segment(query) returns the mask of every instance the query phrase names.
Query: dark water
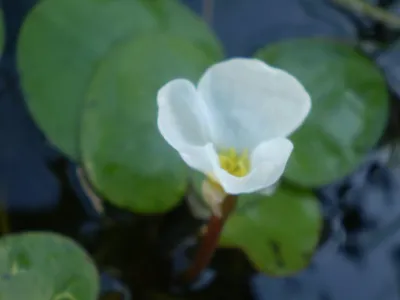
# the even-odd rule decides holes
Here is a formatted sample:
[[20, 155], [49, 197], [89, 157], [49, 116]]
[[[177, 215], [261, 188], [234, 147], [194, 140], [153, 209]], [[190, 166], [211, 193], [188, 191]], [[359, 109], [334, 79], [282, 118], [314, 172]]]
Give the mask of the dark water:
[[[0, 67], [0, 194], [5, 200], [12, 230], [43, 229], [59, 231], [75, 238], [90, 251], [101, 269], [103, 292], [116, 292], [102, 297], [106, 299], [174, 299], [163, 295], [169, 288], [170, 271], [187, 263], [184, 251], [176, 249], [174, 262], [170, 261], [165, 254], [199, 224], [188, 216], [187, 208], [183, 206], [165, 216], [147, 218], [133, 215], [107, 206], [107, 218], [100, 218], [79, 185], [75, 173], [75, 166], [53, 148], [35, 126], [26, 109], [19, 85], [15, 64], [15, 44], [21, 22], [35, 1], [31, 0], [3, 0], [6, 21], [7, 43]], [[400, 176], [400, 168], [386, 163], [384, 151], [373, 151], [367, 161], [351, 176], [317, 191], [322, 203], [327, 224], [324, 239], [309, 268], [291, 277], [275, 278], [255, 273], [241, 252], [224, 250], [218, 251], [210, 267], [192, 289], [191, 299], [203, 299], [356, 300], [400, 300]], [[383, 24], [330, 5], [328, 0], [215, 0], [212, 27], [223, 43], [228, 56], [247, 56], [268, 43], [292, 37], [325, 36], [353, 41], [384, 69], [391, 92], [393, 108], [385, 140], [393, 139], [400, 135], [400, 101], [400, 32], [388, 29]], [[400, 14], [400, 1], [368, 1], [394, 11]], [[199, 14], [202, 9], [202, 0], [186, 0], [187, 5]]]

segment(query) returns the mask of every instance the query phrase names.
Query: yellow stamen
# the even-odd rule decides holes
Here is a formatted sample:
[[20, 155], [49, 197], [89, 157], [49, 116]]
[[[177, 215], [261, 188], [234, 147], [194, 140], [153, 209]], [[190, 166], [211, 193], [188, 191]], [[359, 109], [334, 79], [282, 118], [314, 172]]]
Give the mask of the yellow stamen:
[[[227, 150], [220, 152], [219, 156], [219, 160], [221, 168], [225, 170], [232, 175], [238, 177], [244, 177], [249, 173], [250, 169], [250, 162], [247, 148], [239, 156], [234, 148], [231, 148]], [[208, 177], [208, 182], [218, 189], [224, 192], [224, 190], [216, 178], [210, 174], [206, 177]]]
[[239, 156], [234, 148], [231, 148], [226, 151], [220, 153], [219, 158], [220, 166], [229, 173], [237, 177], [243, 177], [249, 173], [250, 167], [250, 161], [248, 155], [248, 151], [244, 150]]

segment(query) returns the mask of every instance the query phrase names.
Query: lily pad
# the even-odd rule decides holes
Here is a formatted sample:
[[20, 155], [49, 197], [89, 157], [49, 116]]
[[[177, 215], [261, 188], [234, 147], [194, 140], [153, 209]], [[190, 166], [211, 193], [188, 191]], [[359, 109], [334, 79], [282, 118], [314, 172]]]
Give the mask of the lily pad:
[[99, 280], [96, 268], [92, 263], [89, 257], [83, 249], [70, 239], [54, 233], [38, 232], [31, 232], [27, 233], [8, 235], [0, 239], [0, 299], [20, 299], [41, 300], [45, 299], [56, 300], [93, 300], [97, 299], [99, 291]]
[[284, 175], [288, 179], [300, 185], [314, 187], [326, 184], [336, 180], [348, 174], [356, 168], [370, 149], [376, 144], [382, 134], [387, 122], [388, 112], [388, 93], [384, 79], [379, 69], [368, 59], [362, 55], [352, 46], [342, 42], [332, 40], [316, 39], [300, 39], [278, 43], [267, 47], [259, 51], [256, 56], [269, 64], [284, 69], [299, 79], [312, 97], [312, 109], [304, 124], [290, 137], [294, 144], [294, 150]]
[[238, 206], [234, 214], [230, 216], [223, 230], [219, 246], [226, 247], [238, 247], [245, 253], [256, 268], [261, 271], [276, 276], [284, 276], [292, 274], [307, 267], [318, 244], [322, 225], [319, 203], [315, 196], [310, 192], [293, 190], [283, 186], [272, 196], [268, 197], [257, 194], [253, 194], [240, 196]]
[[181, 77], [190, 79], [196, 82], [207, 67], [215, 61], [187, 40], [163, 34], [155, 34], [132, 40], [114, 49], [102, 62], [95, 73], [87, 95], [83, 114], [81, 142], [83, 163], [91, 182], [113, 204], [142, 213], [156, 213], [168, 210], [177, 204], [186, 189], [187, 181], [187, 169], [175, 150], [170, 147], [160, 134], [157, 127], [157, 90], [170, 80]]
[[[126, 38], [130, 38], [151, 32], [169, 32], [186, 38], [204, 47], [205, 51], [221, 54], [221, 50], [218, 43], [205, 24], [176, 1], [168, 0], [141, 1], [137, 0], [111, 0], [107, 1], [89, 0], [45, 0], [36, 5], [27, 18], [22, 28], [18, 45], [18, 64], [21, 76], [21, 81], [28, 105], [34, 119], [52, 143], [73, 159], [78, 160], [80, 156], [78, 144], [79, 136], [79, 123], [83, 100], [96, 64], [109, 50], [114, 45], [121, 42]], [[184, 24], [177, 20], [185, 20]]]

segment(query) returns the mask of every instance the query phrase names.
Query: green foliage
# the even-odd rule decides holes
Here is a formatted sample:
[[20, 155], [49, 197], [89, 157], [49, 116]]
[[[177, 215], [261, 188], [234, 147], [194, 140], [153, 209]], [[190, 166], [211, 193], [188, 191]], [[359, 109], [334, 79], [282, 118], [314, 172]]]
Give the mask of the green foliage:
[[224, 247], [238, 247], [245, 252], [255, 267], [261, 271], [276, 276], [287, 276], [302, 269], [308, 265], [318, 244], [322, 227], [322, 219], [317, 198], [310, 192], [301, 191], [282, 186], [274, 195], [270, 197], [259, 195], [244, 195], [239, 198], [239, 206], [236, 211], [228, 220], [223, 230], [220, 245]]
[[176, 151], [165, 142], [157, 128], [157, 104], [155, 100], [157, 91], [164, 83], [179, 77], [197, 81], [206, 68], [214, 62], [206, 54], [187, 40], [164, 34], [157, 34], [134, 39], [114, 49], [99, 65], [89, 89], [83, 116], [81, 142], [84, 165], [93, 184], [113, 203], [119, 206], [146, 213], [162, 212], [171, 208], [182, 198], [187, 185], [187, 170]]
[[172, 34], [186, 39], [217, 59], [222, 55], [219, 44], [203, 22], [175, 0], [154, 0], [150, 1], [128, 0], [111, 0], [107, 1], [89, 0], [44, 0], [35, 6], [28, 16], [21, 30], [18, 47], [18, 64], [21, 76], [21, 81], [28, 105], [34, 119], [52, 143], [76, 161], [80, 159], [79, 146], [80, 119], [84, 97], [96, 65], [115, 45], [142, 35], [160, 32]]
[[[88, 0], [44, 0], [35, 6], [28, 16], [22, 28], [18, 46], [18, 62], [22, 85], [28, 105], [34, 119], [52, 143], [71, 158], [85, 165], [92, 183], [112, 202], [119, 206], [146, 213], [168, 210], [179, 201], [186, 186], [186, 171], [183, 163], [161, 137], [156, 129], [156, 91], [168, 80], [181, 75], [197, 80], [205, 68], [223, 57], [219, 43], [202, 20], [177, 1], [173, 0], [112, 0], [108, 1]], [[118, 78], [110, 78], [107, 73], [109, 68], [119, 74]], [[129, 54], [121, 50], [126, 44], [128, 48], [135, 46]], [[85, 161], [81, 162], [81, 149], [85, 154]], [[84, 112], [85, 97], [88, 103]], [[126, 113], [120, 115], [122, 109]]]
[[285, 70], [297, 77], [312, 97], [312, 109], [304, 124], [290, 138], [293, 142], [295, 147], [284, 176], [297, 184], [314, 187], [329, 183], [346, 175], [355, 169], [370, 149], [374, 146], [384, 130], [387, 121], [388, 111], [388, 95], [384, 79], [377, 67], [369, 60], [360, 54], [350, 45], [337, 41], [321, 39], [300, 39], [277, 43], [259, 51], [255, 56], [270, 64]]
[[26, 233], [8, 235], [0, 239], [0, 300], [19, 299], [41, 300], [45, 299], [54, 300], [93, 300], [97, 299], [99, 291], [99, 280], [96, 268], [92, 263], [89, 257], [81, 247], [68, 238], [53, 233], [38, 232]]
[[[157, 128], [157, 108], [156, 97], [158, 89], [170, 80], [183, 77], [196, 82], [207, 67], [223, 58], [220, 45], [203, 21], [176, 0], [43, 0], [31, 11], [22, 28], [18, 46], [18, 63], [22, 85], [28, 106], [36, 122], [51, 142], [68, 156], [84, 166], [89, 179], [95, 188], [113, 204], [136, 212], [152, 214], [168, 211], [178, 203], [186, 190], [190, 174], [179, 156], [161, 136]], [[292, 74], [300, 80], [312, 97], [313, 107], [303, 126], [290, 137], [295, 146], [285, 174], [286, 178], [297, 184], [308, 187], [320, 186], [345, 176], [355, 168], [381, 135], [387, 120], [388, 98], [384, 79], [374, 64], [360, 54], [351, 46], [337, 41], [318, 39], [299, 39], [275, 44], [258, 51], [257, 57]], [[238, 247], [246, 253], [256, 268], [264, 272], [279, 276], [289, 275], [307, 266], [318, 244], [322, 227], [322, 221], [318, 201], [310, 191], [298, 190], [283, 184], [273, 196], [245, 195], [240, 197], [238, 208], [227, 222], [222, 234], [220, 245], [224, 247]], [[0, 299], [20, 299], [85, 300], [96, 299], [98, 291], [98, 280], [96, 271], [84, 252], [69, 239], [43, 232], [8, 236], [0, 241]], [[195, 173], [194, 188], [198, 190], [202, 175]], [[0, 34], [0, 47], [4, 40]]]

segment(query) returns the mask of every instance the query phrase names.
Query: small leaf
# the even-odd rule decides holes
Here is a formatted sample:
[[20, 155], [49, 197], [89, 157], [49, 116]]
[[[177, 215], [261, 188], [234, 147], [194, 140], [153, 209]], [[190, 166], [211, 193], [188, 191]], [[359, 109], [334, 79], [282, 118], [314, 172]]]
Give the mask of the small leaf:
[[79, 138], [79, 121], [85, 93], [97, 63], [112, 47], [125, 39], [153, 32], [169, 32], [185, 38], [213, 53], [221, 53], [218, 43], [205, 24], [174, 0], [141, 1], [137, 0], [44, 0], [35, 6], [28, 16], [22, 28], [18, 45], [18, 64], [21, 76], [21, 82], [28, 106], [33, 117], [50, 141], [67, 155], [76, 160], [80, 158], [78, 142]]
[[187, 186], [187, 169], [178, 154], [162, 137], [157, 128], [157, 90], [174, 78], [187, 78], [196, 82], [204, 71], [215, 60], [186, 40], [164, 34], [155, 34], [132, 40], [114, 49], [99, 66], [89, 89], [83, 115], [81, 141], [83, 162], [89, 178], [93, 185], [113, 203], [121, 207], [144, 213], [155, 213], [169, 210], [179, 202]]
[[56, 300], [93, 300], [97, 299], [99, 291], [99, 280], [97, 272], [89, 257], [81, 247], [68, 238], [53, 233], [37, 232], [27, 233], [7, 235], [0, 239], [0, 299], [20, 299], [41, 300], [45, 299]]
[[294, 144], [294, 149], [284, 175], [288, 179], [298, 184], [315, 187], [332, 182], [348, 174], [356, 168], [370, 148], [376, 144], [386, 125], [388, 113], [388, 95], [384, 79], [377, 67], [369, 60], [360, 54], [350, 45], [337, 41], [314, 38], [316, 39], [301, 39], [283, 42], [267, 47], [259, 51], [255, 56], [270, 64], [285, 70], [297, 77], [312, 97], [312, 109], [304, 124], [290, 137]]
[[318, 201], [312, 193], [294, 190], [281, 186], [274, 195], [269, 197], [256, 194], [246, 195], [240, 197], [237, 210], [228, 220], [223, 230], [220, 243], [224, 247], [237, 247], [243, 250], [257, 269], [263, 272], [277, 276], [287, 276], [304, 268], [308, 265], [318, 243], [322, 224], [322, 219]]

